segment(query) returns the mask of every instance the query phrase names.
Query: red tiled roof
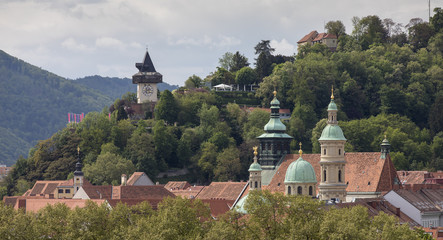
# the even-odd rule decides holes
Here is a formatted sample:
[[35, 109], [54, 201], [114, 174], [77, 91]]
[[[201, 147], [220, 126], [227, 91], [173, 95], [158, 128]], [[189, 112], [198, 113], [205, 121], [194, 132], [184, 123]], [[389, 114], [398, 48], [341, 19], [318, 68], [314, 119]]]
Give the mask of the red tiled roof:
[[[349, 192], [377, 192], [388, 191], [393, 188], [394, 179], [398, 178], [394, 167], [389, 157], [385, 159], [380, 159], [380, 152], [370, 152], [358, 153], [350, 152], [345, 155], [346, 164], [345, 171], [345, 180], [348, 185], [346, 191]], [[264, 189], [268, 189], [273, 192], [284, 192], [284, 179], [288, 166], [300, 156], [297, 154], [288, 154], [273, 177], [269, 185], [263, 187]], [[303, 154], [303, 159], [311, 163], [316, 174], [317, 183], [320, 183], [320, 154]]]
[[228, 211], [229, 211], [234, 202], [233, 200], [219, 199], [202, 199], [202, 202], [209, 204], [209, 205], [211, 212], [211, 216], [214, 217], [218, 217], [218, 216], [223, 214]]
[[[69, 179], [71, 180], [44, 180], [36, 181], [33, 187], [28, 195], [30, 196], [41, 195], [49, 194], [53, 194], [57, 187], [60, 186], [73, 186], [73, 179]], [[83, 181], [83, 186], [91, 186], [91, 184], [85, 178]]]
[[239, 196], [243, 190], [243, 189], [247, 183], [248, 182], [212, 182], [209, 186], [205, 187], [197, 196], [197, 199], [202, 199], [200, 200], [209, 199], [222, 199], [235, 201]]
[[307, 42], [308, 40], [312, 40], [311, 41], [317, 36], [318, 32], [314, 30], [315, 31], [313, 31], [306, 35], [296, 43], [300, 43]]
[[131, 176], [127, 181], [127, 185], [131, 185], [135, 184], [135, 182], [145, 173], [143, 172], [134, 172]]
[[320, 33], [314, 38], [313, 42], [314, 40], [314, 42], [319, 41], [323, 39], [324, 39], [327, 34], [325, 33]]
[[110, 199], [111, 197], [112, 189], [112, 185], [102, 186], [88, 185], [90, 186], [82, 186], [83, 189], [89, 197], [91, 199]]
[[192, 186], [186, 181], [169, 181], [164, 187], [168, 190], [181, 190], [186, 189]]
[[131, 206], [136, 205], [143, 202], [149, 202], [152, 208], [152, 209], [156, 210], [158, 208], [158, 204], [164, 199], [109, 199], [107, 200], [111, 207], [115, 207], [118, 203], [126, 204], [124, 205]]
[[426, 171], [397, 171], [398, 176], [401, 183], [404, 184], [421, 184], [425, 182], [425, 175], [429, 173]]
[[[192, 186], [182, 190], [168, 190], [174, 194], [174, 195], [179, 196], [190, 199], [193, 198], [195, 198], [202, 190], [205, 186]], [[166, 186], [165, 188], [167, 189]]]
[[[169, 191], [164, 188], [165, 187], [158, 185], [154, 185], [156, 186], [115, 186], [113, 187], [113, 191], [118, 190], [120, 193], [120, 198], [118, 199], [162, 199], [169, 196], [171, 197], [175, 197], [175, 195]], [[113, 200], [114, 198], [114, 193], [113, 195]]]

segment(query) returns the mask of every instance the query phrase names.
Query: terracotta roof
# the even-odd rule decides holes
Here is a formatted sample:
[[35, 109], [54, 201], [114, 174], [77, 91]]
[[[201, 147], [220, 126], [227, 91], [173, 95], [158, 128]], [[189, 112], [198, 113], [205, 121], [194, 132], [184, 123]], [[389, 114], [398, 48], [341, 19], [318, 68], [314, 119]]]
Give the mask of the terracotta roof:
[[[182, 190], [168, 190], [171, 192], [175, 195], [177, 196], [181, 196], [189, 199], [194, 198], [202, 191], [205, 186], [191, 186], [187, 188]], [[165, 188], [167, 189], [166, 186]]]
[[[169, 196], [171, 197], [175, 197], [175, 195], [169, 191], [164, 188], [165, 187], [158, 185], [154, 185], [156, 186], [114, 186], [113, 188], [113, 192], [117, 190], [119, 191], [120, 195], [118, 199], [162, 199]], [[115, 199], [114, 194], [113, 195], [113, 199]]]
[[401, 183], [404, 184], [421, 184], [425, 182], [425, 175], [429, 172], [425, 171], [397, 171], [398, 176]]
[[[33, 187], [30, 191], [29, 196], [42, 195], [49, 194], [53, 194], [54, 192], [58, 186], [73, 186], [73, 179], [69, 179], [71, 180], [44, 180], [36, 181]], [[85, 179], [84, 178], [83, 185], [84, 186], [93, 186]]]
[[24, 208], [25, 206], [26, 212], [36, 212], [45, 207], [48, 205], [54, 205], [60, 203], [64, 204], [70, 208], [73, 209], [77, 207], [85, 207], [87, 201], [92, 201], [98, 204], [101, 204], [106, 202], [106, 200], [102, 199], [87, 200], [81, 199], [41, 199], [31, 198], [27, 198], [22, 200], [25, 202]]
[[443, 206], [442, 198], [443, 200], [443, 189], [423, 189], [418, 191], [414, 191], [402, 189], [398, 189], [400, 190], [393, 190], [404, 199], [414, 206], [422, 212], [427, 212], [440, 211]]
[[202, 199], [202, 202], [209, 204], [209, 205], [211, 212], [211, 216], [214, 217], [218, 217], [218, 216], [223, 214], [228, 211], [229, 211], [234, 202], [233, 200], [219, 199]]
[[186, 189], [192, 186], [186, 181], [169, 181], [164, 187], [168, 190], [181, 190]]
[[316, 42], [316, 41], [320, 41], [324, 38], [326, 38], [324, 37], [328, 34], [324, 33], [319, 33], [314, 39], [313, 41]]
[[152, 208], [152, 209], [156, 210], [158, 208], [158, 204], [163, 200], [161, 199], [107, 199], [108, 203], [112, 206], [110, 207], [114, 207], [119, 203], [126, 204], [124, 205], [131, 206], [136, 205], [142, 202], [149, 202]]
[[[350, 152], [345, 155], [346, 164], [345, 173], [345, 181], [348, 185], [346, 191], [349, 192], [380, 192], [392, 190], [396, 178], [398, 177], [392, 162], [388, 156], [385, 160], [380, 158], [380, 152], [370, 152], [358, 153]], [[273, 192], [284, 192], [284, 179], [288, 166], [300, 156], [297, 154], [287, 154], [268, 186], [263, 186], [264, 189], [268, 189]], [[303, 154], [303, 159], [311, 163], [315, 171], [318, 184], [321, 180], [320, 167], [320, 154]]]
[[89, 197], [91, 199], [109, 199], [111, 198], [112, 190], [112, 185], [102, 186], [88, 185], [90, 186], [82, 186], [83, 189]]
[[209, 199], [219, 199], [230, 200], [234, 201], [238, 198], [241, 193], [247, 182], [212, 182], [209, 186], [206, 187], [197, 195], [197, 199], [202, 199], [200, 200]]
[[313, 31], [306, 35], [296, 43], [300, 43], [307, 42], [308, 40], [312, 40], [311, 41], [317, 36], [318, 32], [314, 30], [315, 31]]
[[127, 185], [131, 185], [135, 184], [136, 181], [144, 174], [146, 173], [142, 172], [134, 172], [131, 176], [127, 181]]

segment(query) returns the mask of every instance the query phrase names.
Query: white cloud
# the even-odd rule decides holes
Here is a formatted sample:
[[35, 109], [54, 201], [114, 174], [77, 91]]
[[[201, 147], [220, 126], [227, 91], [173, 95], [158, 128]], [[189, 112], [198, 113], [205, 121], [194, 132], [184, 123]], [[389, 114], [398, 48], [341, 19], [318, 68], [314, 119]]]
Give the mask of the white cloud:
[[69, 50], [87, 52], [89, 52], [95, 50], [92, 48], [87, 46], [87, 45], [80, 43], [78, 43], [75, 39], [71, 38], [67, 38], [69, 39], [65, 39], [61, 44], [61, 46]]
[[101, 37], [97, 39], [96, 39], [95, 43], [97, 47], [110, 48], [116, 48], [120, 50], [124, 50], [126, 47], [124, 43], [117, 39], [110, 37]]
[[284, 38], [280, 41], [280, 42], [276, 40], [271, 40], [270, 44], [272, 48], [275, 48], [275, 50], [274, 54], [279, 54], [289, 56], [293, 55], [296, 51], [296, 46], [290, 43]]

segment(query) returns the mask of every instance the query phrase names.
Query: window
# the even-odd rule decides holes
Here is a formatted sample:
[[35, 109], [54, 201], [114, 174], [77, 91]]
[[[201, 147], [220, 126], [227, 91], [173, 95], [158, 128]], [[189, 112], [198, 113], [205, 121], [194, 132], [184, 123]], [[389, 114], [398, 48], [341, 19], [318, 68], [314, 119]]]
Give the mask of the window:
[[338, 173], [338, 182], [342, 182], [341, 176], [342, 174], [341, 175], [341, 170], [339, 170]]
[[341, 155], [341, 149], [338, 149], [339, 155]]
[[326, 174], [326, 170], [324, 170], [323, 173], [323, 181], [326, 181], [326, 176], [327, 178]]
[[66, 193], [70, 193], [70, 189], [66, 189], [65, 192]]
[[324, 149], [324, 155], [326, 155], [326, 149]]
[[288, 195], [291, 195], [291, 188], [292, 187], [288, 186]]
[[63, 193], [63, 189], [58, 189], [58, 193]]
[[301, 195], [302, 193], [302, 187], [300, 186], [298, 187], [297, 188], [297, 194]]
[[312, 196], [313, 194], [313, 188], [311, 185], [309, 188], [309, 195]]
[[258, 184], [256, 180], [255, 183], [255, 188], [258, 188]]

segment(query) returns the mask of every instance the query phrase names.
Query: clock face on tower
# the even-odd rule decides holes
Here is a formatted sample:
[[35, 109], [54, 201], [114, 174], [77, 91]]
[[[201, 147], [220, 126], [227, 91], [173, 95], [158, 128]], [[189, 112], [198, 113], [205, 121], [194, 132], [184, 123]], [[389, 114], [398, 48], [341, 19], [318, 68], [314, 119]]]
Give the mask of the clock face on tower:
[[149, 84], [145, 85], [144, 85], [142, 89], [142, 93], [146, 96], [151, 96], [153, 94], [154, 90], [154, 88]]

